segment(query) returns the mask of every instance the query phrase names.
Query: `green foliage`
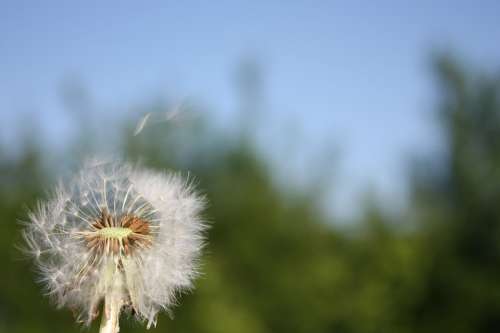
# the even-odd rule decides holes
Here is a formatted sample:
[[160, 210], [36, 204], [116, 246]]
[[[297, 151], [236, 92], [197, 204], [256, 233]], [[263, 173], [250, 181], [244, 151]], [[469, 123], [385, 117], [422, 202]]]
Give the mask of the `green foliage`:
[[[141, 161], [150, 167], [180, 169], [194, 176], [210, 201], [206, 217], [211, 223], [206, 250], [202, 261], [204, 274], [197, 282], [196, 291], [179, 299], [181, 306], [173, 310], [174, 320], [163, 314], [155, 331], [178, 332], [240, 332], [244, 333], [277, 332], [497, 332], [500, 326], [500, 204], [500, 112], [498, 79], [468, 75], [448, 59], [441, 59], [436, 66], [442, 86], [439, 114], [446, 143], [446, 152], [415, 163], [411, 201], [408, 210], [399, 217], [389, 217], [379, 205], [364, 203], [360, 208], [365, 212], [359, 222], [346, 231], [321, 213], [316, 197], [309, 196], [310, 191], [287, 192], [274, 182], [266, 162], [244, 138], [227, 137], [210, 128], [208, 123], [199, 119], [177, 127], [168, 123], [153, 125], [135, 138], [130, 128], [122, 131], [120, 148], [128, 159]], [[15, 245], [20, 243], [18, 219], [26, 219], [26, 207], [32, 207], [51, 184], [60, 165], [76, 163], [83, 156], [67, 153], [58, 161], [49, 160], [50, 153], [29, 145], [16, 160], [0, 154], [0, 218], [2, 225], [0, 236], [1, 283], [0, 288], [0, 332], [58, 332], [78, 330], [69, 311], [54, 309], [42, 295], [29, 261], [24, 260]], [[145, 332], [145, 327], [123, 319], [122, 332]], [[95, 323], [90, 331], [98, 331]]]
[[441, 81], [443, 96], [439, 113], [447, 143], [446, 151], [435, 159], [440, 163], [424, 163], [414, 178], [414, 209], [419, 214], [420, 232], [428, 248], [422, 253], [426, 260], [426, 276], [425, 287], [420, 297], [415, 319], [422, 327], [439, 328], [461, 332], [497, 332], [500, 328], [500, 211], [498, 203], [500, 199], [500, 82], [498, 77], [474, 76], [461, 70], [458, 65], [449, 59], [443, 58], [436, 63]]

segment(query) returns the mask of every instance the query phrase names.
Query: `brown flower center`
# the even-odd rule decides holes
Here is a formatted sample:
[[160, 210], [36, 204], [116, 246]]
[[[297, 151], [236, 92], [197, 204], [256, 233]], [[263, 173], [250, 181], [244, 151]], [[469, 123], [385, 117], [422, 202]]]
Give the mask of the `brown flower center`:
[[85, 239], [88, 247], [98, 252], [129, 255], [133, 250], [141, 248], [146, 248], [150, 246], [152, 242], [152, 237], [149, 223], [146, 221], [136, 216], [127, 214], [117, 217], [110, 214], [104, 208], [99, 218], [91, 225], [92, 230], [85, 233]]

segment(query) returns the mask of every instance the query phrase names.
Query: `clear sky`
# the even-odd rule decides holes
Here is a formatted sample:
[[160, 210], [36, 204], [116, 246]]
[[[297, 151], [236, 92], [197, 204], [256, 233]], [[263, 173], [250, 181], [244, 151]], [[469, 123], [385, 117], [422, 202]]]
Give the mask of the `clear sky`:
[[334, 147], [338, 155], [337, 181], [333, 182], [336, 204], [349, 212], [355, 210], [353, 199], [360, 190], [371, 184], [376, 186], [388, 200], [398, 200], [404, 192], [406, 161], [414, 152], [424, 152], [439, 148], [439, 137], [432, 113], [433, 82], [430, 67], [430, 56], [433, 50], [454, 50], [466, 61], [488, 70], [500, 64], [500, 1], [379, 1], [195, 1], [5, 1], [0, 1], [0, 129], [4, 138], [18, 117], [14, 114], [23, 109], [36, 109], [49, 134], [55, 137], [64, 126], [58, 89], [67, 75], [80, 75], [98, 103], [111, 108], [136, 102], [163, 93], [178, 96], [192, 96], [210, 106], [215, 122], [229, 126], [234, 123], [236, 104], [233, 75], [239, 61], [250, 54], [260, 59], [265, 75], [265, 113], [261, 120], [264, 125], [260, 140], [272, 154], [287, 145], [282, 135], [291, 127], [299, 128], [301, 134], [295, 139], [296, 159], [305, 161], [325, 148]]

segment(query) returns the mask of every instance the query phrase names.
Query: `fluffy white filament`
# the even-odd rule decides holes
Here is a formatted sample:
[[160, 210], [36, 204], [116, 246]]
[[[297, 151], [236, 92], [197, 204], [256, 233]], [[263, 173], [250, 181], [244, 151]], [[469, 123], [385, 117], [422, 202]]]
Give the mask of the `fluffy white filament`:
[[[35, 258], [41, 282], [50, 296], [59, 307], [66, 306], [73, 310], [81, 322], [88, 324], [98, 315], [101, 305], [106, 300], [105, 312], [126, 309], [132, 310], [138, 319], [146, 321], [148, 326], [155, 325], [159, 310], [168, 310], [175, 302], [176, 295], [181, 291], [192, 287], [192, 282], [196, 274], [196, 263], [203, 243], [202, 232], [204, 228], [200, 215], [204, 202], [189, 183], [176, 174], [156, 172], [114, 162], [94, 162], [85, 163], [81, 171], [69, 182], [60, 184], [49, 201], [40, 203], [30, 215], [24, 231], [24, 236], [29, 253]], [[125, 254], [122, 240], [129, 232], [118, 228], [102, 230], [94, 235], [115, 237], [121, 249], [114, 252], [108, 247], [99, 252], [92, 245], [87, 236], [105, 211], [114, 217], [133, 216], [148, 223], [150, 242], [138, 242]]]

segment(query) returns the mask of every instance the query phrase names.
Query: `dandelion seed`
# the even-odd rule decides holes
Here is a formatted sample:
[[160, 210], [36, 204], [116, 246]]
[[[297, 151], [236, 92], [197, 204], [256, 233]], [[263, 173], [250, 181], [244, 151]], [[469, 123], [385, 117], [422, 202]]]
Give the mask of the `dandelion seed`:
[[57, 188], [52, 199], [39, 205], [30, 215], [30, 220], [23, 233], [27, 250], [36, 262], [41, 282], [45, 287], [47, 293], [59, 307], [67, 306], [76, 314], [78, 321], [88, 324], [99, 315], [100, 304], [104, 302], [101, 329], [101, 333], [115, 333], [119, 331], [119, 313], [129, 310], [149, 327], [155, 325], [158, 312], [163, 309], [170, 309], [178, 292], [191, 288], [193, 279], [197, 274], [196, 265], [202, 244], [202, 233], [204, 226], [199, 215], [204, 206], [204, 202], [187, 182], [177, 175], [169, 173], [159, 173], [113, 162], [86, 163], [77, 176], [68, 183]]
[[181, 102], [176, 105], [170, 110], [168, 110], [165, 114], [165, 121], [170, 121], [177, 117], [181, 112], [183, 109], [185, 102]]
[[151, 113], [148, 113], [142, 117], [138, 123], [134, 131], [134, 136], [138, 135], [144, 128], [148, 120], [151, 115]]

